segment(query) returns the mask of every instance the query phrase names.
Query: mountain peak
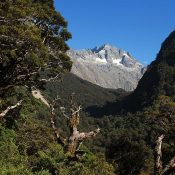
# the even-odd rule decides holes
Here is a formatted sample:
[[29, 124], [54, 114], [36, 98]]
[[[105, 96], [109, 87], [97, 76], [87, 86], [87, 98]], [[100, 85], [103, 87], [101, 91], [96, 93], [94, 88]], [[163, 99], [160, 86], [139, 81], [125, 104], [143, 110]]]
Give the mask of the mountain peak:
[[68, 54], [73, 62], [72, 73], [73, 73], [83, 79], [106, 88], [111, 88], [115, 89], [120, 88], [127, 90], [125, 91], [130, 91], [136, 88], [138, 81], [142, 76], [144, 72], [143, 69], [144, 66], [135, 59], [127, 52], [121, 49], [119, 49], [109, 44], [103, 44], [101, 47], [97, 46], [92, 49], [85, 49], [77, 51], [72, 51], [71, 49], [68, 53]]
[[105, 49], [108, 49], [112, 47], [113, 46], [107, 43], [106, 43], [101, 46]]
[[68, 55], [73, 59], [78, 60], [89, 62], [96, 64], [112, 64], [125, 67], [126, 68], [133, 68], [139, 66], [143, 67], [144, 66], [140, 63], [129, 54], [129, 52], [126, 52], [126, 51], [113, 46], [109, 44], [103, 44], [101, 47], [97, 46], [92, 49], [88, 49], [76, 50], [78, 51], [72, 50], [68, 51]]
[[113, 46], [107, 43], [104, 44], [100, 46], [96, 46], [92, 49], [90, 49], [94, 52], [98, 52], [102, 50], [106, 50], [115, 49], [117, 50], [118, 49]]

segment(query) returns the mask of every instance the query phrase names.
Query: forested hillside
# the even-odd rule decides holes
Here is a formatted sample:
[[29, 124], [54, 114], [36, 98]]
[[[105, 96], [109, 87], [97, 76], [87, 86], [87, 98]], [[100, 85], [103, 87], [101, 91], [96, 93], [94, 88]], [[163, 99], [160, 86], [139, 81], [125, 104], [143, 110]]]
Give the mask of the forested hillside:
[[[55, 11], [53, 0], [42, 1], [36, 0], [2, 0], [0, 3], [0, 91], [0, 105], [1, 109], [0, 116], [0, 168], [0, 174], [5, 175], [33, 174], [44, 175], [54, 175], [59, 174], [63, 175], [74, 174], [110, 174], [114, 174], [112, 165], [106, 162], [103, 154], [95, 155], [84, 146], [78, 147], [81, 142], [86, 138], [94, 137], [99, 131], [98, 129], [93, 132], [85, 133], [81, 132], [75, 135], [74, 130], [79, 128], [73, 128], [79, 124], [78, 110], [69, 117], [70, 125], [66, 127], [72, 132], [72, 137], [77, 136], [73, 141], [69, 136], [68, 148], [58, 142], [59, 138], [58, 131], [54, 123], [54, 104], [52, 100], [48, 102], [48, 106], [40, 100], [35, 99], [32, 94], [36, 88], [43, 88], [45, 83], [61, 78], [63, 74], [69, 71], [71, 67], [71, 63], [69, 57], [65, 54], [69, 47], [67, 46], [66, 41], [72, 36], [67, 30], [67, 23], [59, 12]], [[75, 126], [72, 122], [75, 118], [77, 122]], [[72, 147], [78, 145], [74, 148]]]
[[154, 61], [149, 65], [148, 69], [139, 83], [137, 88], [128, 100], [128, 101], [131, 100], [133, 105], [132, 105], [130, 109], [136, 111], [152, 104], [155, 98], [156, 98], [160, 95], [165, 95], [174, 98], [175, 94], [175, 31], [173, 31], [163, 43], [155, 61]]
[[[45, 86], [45, 93], [50, 97], [54, 98], [55, 96], [59, 96], [62, 100], [63, 105], [67, 106], [70, 102], [70, 97], [73, 93], [75, 102], [82, 106], [83, 110], [82, 111], [84, 112], [83, 115], [88, 115], [95, 117], [101, 117], [105, 115], [105, 111], [102, 109], [106, 104], [110, 102], [111, 103], [115, 102], [125, 96], [130, 94], [122, 89], [111, 89], [103, 88], [97, 85], [95, 85], [89, 82], [82, 79], [71, 73], [67, 73], [69, 74], [65, 74], [62, 80], [47, 83]], [[100, 108], [103, 110], [96, 110], [96, 108]]]
[[[107, 131], [108, 134], [106, 138], [111, 138], [110, 143], [107, 143], [106, 156], [113, 162], [118, 174], [159, 174], [173, 174], [175, 169], [174, 164], [175, 147], [174, 136], [175, 120], [174, 83], [175, 83], [174, 79], [175, 75], [174, 70], [175, 49], [174, 46], [175, 36], [174, 30], [163, 43], [155, 61], [151, 63], [143, 77], [140, 81], [138, 86], [134, 92], [118, 102], [106, 105], [113, 108], [113, 114], [107, 123], [111, 123], [111, 125]], [[159, 154], [159, 158], [157, 158], [157, 151], [160, 147]], [[155, 147], [157, 143], [159, 146]], [[118, 113], [119, 111], [124, 114]], [[114, 107], [116, 104], [116, 110]], [[157, 160], [161, 161], [156, 162]]]
[[71, 38], [71, 34], [67, 30], [67, 23], [62, 15], [58, 12], [55, 9], [53, 0], [1, 0], [0, 5], [0, 118], [0, 174], [5, 175], [112, 175], [173, 175], [175, 171], [175, 103], [174, 99], [175, 93], [175, 60], [175, 32], [171, 33], [168, 38], [164, 41], [155, 61], [151, 63], [136, 89], [133, 93], [127, 93], [123, 90], [119, 89], [117, 90], [105, 89], [82, 80], [74, 75], [69, 73], [72, 64], [66, 53], [69, 48], [66, 42]]
[[[165, 88], [168, 87], [173, 86], [174, 81], [172, 79], [174, 76], [173, 70], [174, 68], [173, 64], [166, 65], [174, 59], [173, 50], [165, 52], [164, 59], [160, 59], [160, 55], [166, 47], [171, 48], [171, 44], [174, 40], [173, 32], [164, 42], [156, 60], [150, 65], [144, 76], [141, 80], [137, 89], [132, 94], [120, 93], [123, 91], [116, 91], [116, 92], [104, 89], [100, 91], [96, 91], [96, 87], [91, 88], [87, 91], [89, 86], [82, 80], [77, 81], [74, 77], [70, 75], [58, 84], [47, 85], [48, 93], [53, 94], [59, 93], [62, 99], [69, 98], [72, 90], [75, 94], [76, 102], [85, 106], [85, 111], [89, 113], [82, 114], [83, 120], [81, 124], [81, 129], [93, 129], [93, 126], [97, 126], [101, 128], [101, 135], [96, 138], [93, 142], [86, 143], [89, 149], [106, 153], [106, 157], [114, 166], [117, 174], [125, 175], [156, 174], [161, 174], [161, 172], [166, 171], [166, 165], [171, 168], [166, 173], [171, 174], [174, 170], [174, 166], [169, 164], [170, 160], [174, 163], [173, 157], [175, 153], [174, 135], [175, 121], [174, 119], [175, 115], [175, 105], [174, 101], [173, 88], [168, 90]], [[165, 135], [162, 146], [162, 168], [156, 168], [156, 140], [163, 134]], [[164, 65], [159, 74], [154, 72], [159, 69], [160, 65]], [[69, 100], [65, 100], [64, 105], [68, 104]], [[66, 91], [66, 87], [70, 87], [70, 90]], [[102, 98], [106, 101], [104, 104]], [[166, 44], [168, 40], [170, 44]], [[106, 91], [106, 95], [102, 94]], [[111, 100], [107, 100], [109, 96]]]

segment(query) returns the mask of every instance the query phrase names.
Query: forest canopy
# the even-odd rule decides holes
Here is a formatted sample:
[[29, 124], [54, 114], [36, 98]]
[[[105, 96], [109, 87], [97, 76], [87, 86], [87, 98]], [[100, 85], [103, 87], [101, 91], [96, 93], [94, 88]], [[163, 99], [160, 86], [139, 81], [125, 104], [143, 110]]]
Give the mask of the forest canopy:
[[[58, 113], [53, 116], [53, 110], [51, 113], [50, 103], [52, 99], [48, 97], [48, 106], [39, 99], [34, 98], [33, 88], [38, 89], [48, 82], [55, 80], [59, 80], [66, 72], [70, 71], [72, 64], [66, 52], [69, 48], [66, 42], [71, 38], [71, 34], [67, 30], [67, 23], [62, 15], [55, 10], [53, 0], [1, 0], [0, 5], [0, 158], [0, 174], [5, 175], [17, 175], [21, 174], [26, 175], [70, 175], [68, 174], [77, 175], [99, 175], [114, 175], [114, 170], [112, 165], [106, 162], [104, 154], [100, 154], [96, 155], [91, 152], [83, 145], [83, 158], [77, 160], [73, 157], [67, 154], [63, 146], [59, 144], [55, 134], [59, 129], [53, 123], [56, 117], [60, 118]], [[79, 133], [78, 142], [84, 137], [84, 133]], [[85, 134], [85, 138], [95, 134], [92, 132]], [[78, 145], [76, 149], [80, 147]]]
[[68, 56], [65, 53], [69, 48], [66, 43], [67, 40], [71, 38], [71, 34], [67, 30], [67, 23], [64, 19], [59, 12], [55, 11], [54, 5], [52, 0], [43, 1], [35, 0], [2, 0], [0, 4], [0, 25], [1, 23], [0, 32], [0, 87], [1, 91], [10, 87], [14, 87], [16, 85], [26, 85], [31, 86], [40, 84], [46, 80], [39, 79], [40, 72], [47, 70], [48, 76], [47, 78], [53, 78], [63, 73], [71, 68], [71, 63]]

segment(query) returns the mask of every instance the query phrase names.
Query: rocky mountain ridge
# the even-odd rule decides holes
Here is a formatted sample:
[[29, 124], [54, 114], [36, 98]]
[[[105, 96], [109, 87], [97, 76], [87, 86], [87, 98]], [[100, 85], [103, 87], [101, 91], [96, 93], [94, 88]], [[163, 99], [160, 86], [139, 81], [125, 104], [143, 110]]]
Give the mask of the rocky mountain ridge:
[[121, 88], [127, 91], [133, 91], [136, 87], [138, 83], [138, 82], [143, 75], [145, 71], [145, 67], [135, 59], [127, 52], [121, 49], [119, 49], [108, 44], [104, 44], [104, 45], [100, 47], [96, 47], [92, 49], [85, 49], [76, 51], [71, 49], [67, 53], [70, 57], [73, 62], [73, 64], [71, 72], [79, 77], [92, 83], [100, 86], [105, 88], [109, 88], [116, 89]]

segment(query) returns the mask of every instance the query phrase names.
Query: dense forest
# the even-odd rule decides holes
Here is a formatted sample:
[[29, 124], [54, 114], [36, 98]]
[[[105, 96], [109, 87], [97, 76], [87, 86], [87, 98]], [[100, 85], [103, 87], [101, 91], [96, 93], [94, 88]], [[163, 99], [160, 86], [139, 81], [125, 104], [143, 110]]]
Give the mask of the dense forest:
[[53, 0], [1, 0], [0, 5], [0, 105], [0, 174], [5, 175], [100, 175], [172, 175], [175, 171], [175, 72], [175, 31], [171, 33], [163, 43], [155, 61], [151, 63], [135, 91], [130, 93], [126, 92], [121, 89], [115, 90], [102, 88], [80, 79], [74, 75], [69, 73], [72, 64], [66, 52], [69, 48], [66, 42], [72, 37], [67, 28], [67, 22], [61, 14], [55, 10], [54, 4]]

